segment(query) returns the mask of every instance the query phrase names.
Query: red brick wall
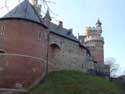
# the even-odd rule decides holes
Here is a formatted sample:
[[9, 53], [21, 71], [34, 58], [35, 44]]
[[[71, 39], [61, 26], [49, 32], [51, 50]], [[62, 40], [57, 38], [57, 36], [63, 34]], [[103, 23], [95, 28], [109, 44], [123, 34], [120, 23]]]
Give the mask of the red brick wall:
[[[47, 28], [41, 25], [27, 20], [11, 19], [3, 19], [5, 20], [0, 20], [0, 50], [4, 50], [6, 53], [10, 53], [23, 54], [38, 57], [46, 60], [47, 48], [48, 43], [47, 42], [47, 37], [48, 31], [47, 33]], [[5, 88], [10, 88], [15, 87], [16, 83], [21, 83], [23, 87], [28, 87], [33, 84], [31, 83], [36, 80], [41, 76], [42, 72], [43, 62], [40, 63], [40, 61], [35, 59], [21, 57], [11, 56], [5, 56], [0, 58], [4, 58], [4, 60], [0, 62], [0, 69], [1, 67], [0, 74], [0, 87]], [[35, 72], [32, 71], [36, 70], [35, 71]], [[8, 84], [5, 84], [6, 83]]]
[[104, 50], [102, 46], [102, 48], [96, 47], [89, 47], [89, 48], [91, 52], [91, 54], [94, 59], [97, 63], [104, 63]]

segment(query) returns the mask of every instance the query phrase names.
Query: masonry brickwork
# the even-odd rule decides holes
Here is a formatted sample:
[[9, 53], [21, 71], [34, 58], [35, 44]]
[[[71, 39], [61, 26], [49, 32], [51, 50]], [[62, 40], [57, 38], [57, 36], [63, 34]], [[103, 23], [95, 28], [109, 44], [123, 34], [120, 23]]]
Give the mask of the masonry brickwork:
[[[47, 28], [31, 21], [26, 20], [14, 19], [4, 19], [0, 20], [0, 51], [4, 51], [6, 53], [16, 54], [27, 55], [44, 59], [46, 60], [47, 48], [48, 43], [47, 42], [47, 32], [48, 34]], [[1, 60], [0, 61], [0, 88], [18, 88], [19, 86], [22, 87], [28, 87], [32, 85], [35, 80], [40, 80], [37, 78], [40, 78], [42, 73], [43, 73], [43, 70], [42, 70], [46, 62], [41, 60], [19, 56], [11, 56], [8, 55], [4, 56], [0, 56]], [[5, 84], [6, 83], [8, 84]]]
[[[67, 69], [80, 70], [84, 72], [85, 72], [89, 69], [93, 69], [93, 63], [90, 59], [90, 57], [88, 53], [87, 53], [85, 48], [81, 46], [80, 45], [78, 42], [75, 42], [71, 40], [59, 36], [54, 34], [50, 34], [50, 53], [49, 55], [50, 63], [53, 63], [56, 68], [59, 69]], [[54, 44], [58, 46], [53, 47], [52, 45], [54, 45]]]

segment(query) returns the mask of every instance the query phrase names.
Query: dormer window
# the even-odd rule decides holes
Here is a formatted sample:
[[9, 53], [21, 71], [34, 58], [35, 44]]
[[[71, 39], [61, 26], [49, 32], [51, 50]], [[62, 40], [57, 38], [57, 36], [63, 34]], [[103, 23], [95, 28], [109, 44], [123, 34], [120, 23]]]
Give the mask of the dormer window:
[[73, 32], [69, 31], [68, 30], [67, 35], [71, 35], [72, 33]]
[[67, 33], [67, 35], [71, 35], [72, 33], [72, 29], [69, 29]]

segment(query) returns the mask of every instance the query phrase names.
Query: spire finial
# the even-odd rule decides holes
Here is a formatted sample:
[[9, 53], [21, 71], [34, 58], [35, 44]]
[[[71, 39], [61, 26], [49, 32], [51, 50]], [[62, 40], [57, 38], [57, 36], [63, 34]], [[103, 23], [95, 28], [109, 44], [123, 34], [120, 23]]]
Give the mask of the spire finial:
[[48, 27], [50, 26], [51, 18], [49, 11], [49, 8], [46, 12], [46, 13], [43, 19], [43, 23]]
[[96, 31], [100, 33], [102, 33], [102, 25], [101, 27], [102, 24], [99, 18], [98, 19], [96, 25]]
[[97, 26], [101, 26], [102, 24], [99, 18], [98, 19], [96, 23]]

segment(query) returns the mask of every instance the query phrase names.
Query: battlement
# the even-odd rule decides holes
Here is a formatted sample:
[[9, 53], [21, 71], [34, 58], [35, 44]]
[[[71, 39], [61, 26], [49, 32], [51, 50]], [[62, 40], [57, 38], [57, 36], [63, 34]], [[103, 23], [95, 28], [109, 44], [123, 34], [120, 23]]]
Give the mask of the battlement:
[[99, 35], [100, 36], [102, 32], [102, 28], [100, 27], [93, 27], [89, 26], [85, 28], [85, 33], [87, 36], [92, 35]]
[[101, 24], [102, 26], [102, 24], [98, 18], [97, 24], [96, 22], [96, 26], [91, 27], [93, 26], [87, 26], [85, 29], [85, 35], [86, 37], [84, 39], [85, 44], [86, 43], [90, 41], [100, 41], [104, 42], [104, 38], [101, 36], [102, 30]]
[[84, 41], [85, 42], [94, 40], [92, 41], [104, 41], [104, 38], [99, 36], [88, 36], [90, 37], [86, 37]]
[[86, 31], [91, 32], [89, 31], [94, 32], [96, 31], [96, 27], [87, 26], [86, 29]]

